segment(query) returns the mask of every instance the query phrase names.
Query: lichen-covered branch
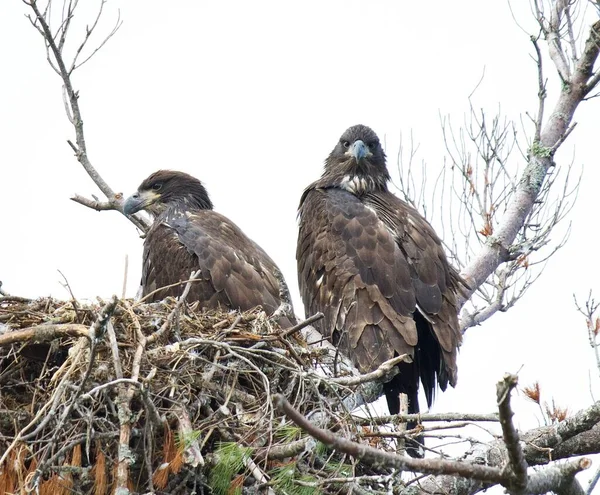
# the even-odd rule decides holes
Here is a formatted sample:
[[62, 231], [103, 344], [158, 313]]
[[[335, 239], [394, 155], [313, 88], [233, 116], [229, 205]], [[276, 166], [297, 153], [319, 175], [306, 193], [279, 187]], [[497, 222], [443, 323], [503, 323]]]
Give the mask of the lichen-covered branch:
[[[473, 292], [503, 263], [510, 259], [510, 248], [527, 219], [542, 188], [548, 172], [554, 163], [553, 156], [569, 131], [575, 112], [580, 104], [598, 82], [597, 73], [594, 69], [600, 48], [599, 38], [600, 20], [591, 25], [583, 53], [580, 58], [574, 61], [574, 71], [567, 71], [562, 64], [562, 57], [553, 56], [552, 58], [564, 81], [562, 90], [552, 113], [541, 130], [539, 142], [534, 142], [529, 151], [528, 162], [500, 224], [493, 234], [488, 237], [487, 241], [480, 251], [463, 270], [462, 275], [468, 282]], [[547, 26], [550, 33], [559, 34], [560, 25], [555, 24], [560, 21], [556, 18]], [[556, 43], [556, 37], [547, 38], [552, 50], [561, 48]], [[570, 4], [562, 2], [568, 9]]]

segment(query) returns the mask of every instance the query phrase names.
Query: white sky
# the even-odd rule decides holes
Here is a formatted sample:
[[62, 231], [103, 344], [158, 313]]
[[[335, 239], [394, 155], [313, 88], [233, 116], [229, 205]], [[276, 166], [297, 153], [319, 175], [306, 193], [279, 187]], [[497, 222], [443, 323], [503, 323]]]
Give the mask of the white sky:
[[[90, 160], [114, 189], [129, 195], [148, 174], [160, 168], [181, 169], [203, 180], [218, 211], [230, 217], [280, 264], [292, 291], [298, 313], [303, 314], [295, 278], [296, 208], [303, 188], [320, 175], [324, 160], [345, 128], [358, 122], [371, 126], [387, 144], [390, 171], [395, 172], [399, 136], [413, 134], [420, 147], [419, 157], [436, 171], [445, 158], [438, 116], [448, 114], [457, 125], [468, 111], [467, 98], [485, 72], [485, 79], [476, 94], [476, 105], [519, 119], [537, 110], [537, 79], [528, 36], [535, 28], [527, 5], [514, 12], [525, 32], [516, 25], [506, 2], [457, 1], [399, 2], [395, 0], [272, 2], [261, 1], [171, 2], [110, 0], [105, 8], [104, 27], [107, 33], [119, 8], [124, 24], [115, 37], [73, 77], [79, 93]], [[64, 272], [77, 298], [92, 298], [121, 292], [125, 254], [130, 260], [128, 295], [135, 295], [141, 270], [142, 242], [133, 226], [116, 212], [95, 212], [69, 201], [71, 194], [99, 194], [65, 142], [75, 137], [64, 112], [60, 80], [47, 64], [42, 39], [25, 18], [26, 6], [18, 0], [0, 2], [0, 59], [3, 69], [0, 81], [0, 277], [6, 290], [16, 295], [68, 297], [57, 270]], [[574, 309], [572, 293], [584, 300], [590, 288], [598, 287], [597, 244], [597, 186], [600, 176], [597, 157], [598, 101], [586, 102], [576, 115], [578, 126], [565, 145], [559, 165], [563, 166], [573, 159], [577, 168], [584, 164], [585, 173], [577, 204], [570, 217], [573, 229], [569, 244], [552, 259], [542, 278], [510, 312], [497, 315], [480, 328], [468, 330], [460, 356], [458, 389], [439, 395], [433, 411], [495, 411], [495, 383], [505, 371], [519, 371], [523, 386], [539, 379], [546, 394], [574, 411], [591, 404], [590, 388], [600, 395], [596, 370], [582, 317]], [[538, 425], [536, 409], [522, 399], [516, 399], [517, 421], [524, 428]], [[82, 9], [76, 35], [94, 14]], [[547, 63], [546, 76], [556, 80], [555, 70]], [[557, 95], [550, 92], [547, 116]], [[86, 9], [98, 2], [83, 2]]]

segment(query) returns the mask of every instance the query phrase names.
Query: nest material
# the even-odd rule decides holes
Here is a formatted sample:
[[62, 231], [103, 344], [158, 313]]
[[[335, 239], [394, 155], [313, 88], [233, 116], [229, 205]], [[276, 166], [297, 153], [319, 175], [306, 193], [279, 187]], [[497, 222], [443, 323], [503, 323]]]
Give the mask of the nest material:
[[338, 482], [329, 485], [323, 480], [356, 474], [356, 467], [311, 441], [276, 410], [270, 397], [276, 393], [282, 394], [305, 416], [320, 414], [327, 424], [354, 438], [363, 427], [353, 427], [340, 404], [352, 391], [320, 379], [314, 372], [324, 358], [322, 349], [307, 346], [298, 332], [281, 330], [259, 310], [244, 312], [201, 311], [194, 303], [186, 305], [171, 299], [149, 305], [126, 300], [99, 301], [96, 305], [46, 298], [33, 301], [3, 296], [0, 300], [0, 441], [0, 494], [36, 489], [41, 493], [115, 493], [118, 488], [137, 492], [174, 493], [267, 493], [319, 493], [348, 491]]

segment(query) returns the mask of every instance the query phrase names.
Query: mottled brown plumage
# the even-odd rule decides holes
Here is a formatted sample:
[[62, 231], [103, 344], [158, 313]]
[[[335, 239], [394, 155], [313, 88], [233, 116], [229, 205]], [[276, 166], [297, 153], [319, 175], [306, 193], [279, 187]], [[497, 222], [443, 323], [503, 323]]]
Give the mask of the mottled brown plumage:
[[[188, 301], [199, 301], [203, 308], [213, 308], [248, 310], [260, 305], [269, 316], [278, 311], [280, 325], [286, 327], [295, 323], [287, 287], [279, 269], [268, 255], [242, 232], [231, 220], [212, 210], [212, 204], [204, 187], [200, 181], [185, 173], [161, 169], [143, 181], [137, 192], [126, 201], [124, 208], [127, 215], [143, 209], [154, 215], [154, 221], [145, 238], [144, 247], [142, 281], [142, 296], [147, 295], [162, 287], [189, 279], [191, 271], [201, 271], [192, 285], [188, 297]], [[168, 296], [179, 296], [183, 290], [182, 284], [156, 292], [150, 296], [149, 301], [160, 300]]]
[[388, 191], [389, 176], [379, 139], [370, 128], [361, 125], [352, 127], [345, 132], [327, 159], [322, 177], [304, 190], [299, 209], [300, 224], [297, 253], [300, 290], [307, 315], [322, 311], [326, 317], [315, 325], [348, 355], [362, 372], [371, 371], [390, 358], [406, 353], [413, 357], [413, 362], [400, 364], [400, 373], [384, 386], [391, 414], [399, 413], [399, 392], [409, 396], [409, 412], [419, 412], [418, 395], [419, 379], [423, 385], [428, 404], [432, 403], [436, 382], [443, 391], [449, 382], [454, 387], [457, 379], [456, 357], [461, 338], [457, 315], [457, 293], [463, 283], [455, 270], [449, 265], [440, 240], [428, 222], [413, 208]]

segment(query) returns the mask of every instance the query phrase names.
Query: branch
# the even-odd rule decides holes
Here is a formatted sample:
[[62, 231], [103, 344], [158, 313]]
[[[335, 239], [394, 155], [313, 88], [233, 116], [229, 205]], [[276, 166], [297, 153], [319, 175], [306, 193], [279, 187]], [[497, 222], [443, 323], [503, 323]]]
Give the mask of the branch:
[[499, 417], [497, 413], [487, 414], [453, 413], [441, 413], [439, 414], [427, 413], [381, 416], [370, 418], [353, 417], [353, 422], [358, 425], [382, 425], [397, 422], [404, 422], [418, 421], [425, 422], [429, 421], [450, 422], [457, 421], [480, 422], [499, 422]]
[[324, 380], [328, 383], [332, 383], [344, 386], [354, 386], [382, 379], [386, 377], [394, 369], [396, 365], [402, 362], [411, 362], [412, 358], [409, 357], [407, 353], [402, 355], [395, 357], [384, 362], [375, 370], [371, 372], [354, 376], [330, 377], [324, 377], [313, 372], [309, 372], [308, 374], [316, 378]]
[[529, 431], [522, 435], [522, 440], [525, 444], [524, 453], [529, 465], [536, 464], [546, 464], [552, 460], [563, 458], [573, 455], [583, 455], [600, 451], [600, 401], [589, 408], [581, 411], [559, 423]]
[[[94, 199], [89, 199], [77, 194], [70, 198], [72, 201], [97, 211], [107, 211], [114, 210], [123, 214], [121, 204], [123, 197], [122, 193], [117, 193], [113, 200], [103, 202], [94, 197]], [[126, 216], [135, 226], [143, 232], [147, 232], [150, 226], [147, 220], [139, 214]]]
[[[500, 224], [493, 235], [489, 236], [486, 243], [480, 251], [463, 270], [462, 275], [470, 286], [469, 297], [494, 272], [499, 265], [509, 260], [509, 250], [528, 217], [541, 190], [547, 174], [553, 163], [553, 155], [562, 141], [571, 124], [575, 112], [578, 106], [598, 82], [593, 70], [600, 48], [600, 44], [597, 40], [600, 32], [600, 20], [591, 27], [583, 54], [576, 62], [571, 78], [566, 81], [566, 87], [560, 94], [554, 110], [540, 134], [540, 138], [529, 151], [528, 163]], [[466, 301], [467, 297], [463, 297], [460, 302], [461, 306]]]
[[323, 313], [319, 312], [292, 327], [283, 331], [280, 337], [283, 338], [287, 337], [303, 329], [324, 317]]
[[[69, 108], [68, 116], [75, 129], [76, 145], [69, 141], [68, 143], [74, 151], [77, 159], [89, 176], [114, 207], [105, 209], [115, 209], [123, 214], [122, 205], [123, 198], [122, 194], [116, 194], [92, 165], [88, 157], [81, 112], [78, 101], [79, 93], [74, 90], [71, 80], [71, 74], [76, 68], [76, 62], [80, 51], [88, 40], [91, 30], [87, 35], [76, 54], [71, 69], [67, 68], [61, 52], [74, 14], [72, 10], [68, 13], [67, 22], [63, 23], [61, 27], [62, 31], [60, 39], [60, 46], [57, 45], [47, 20], [48, 11], [40, 12], [36, 0], [24, 1], [34, 11], [35, 19], [32, 23], [44, 38], [47, 48], [54, 58], [56, 65], [49, 59], [50, 64], [57, 72], [61, 78], [68, 98]], [[140, 217], [127, 216], [137, 227], [146, 232], [149, 226], [147, 222]], [[104, 3], [102, 1], [100, 11], [92, 28], [96, 27]], [[88, 200], [84, 202], [80, 196], [75, 196], [74, 200], [82, 204], [90, 201]], [[117, 27], [112, 31], [102, 45], [115, 33], [119, 26], [117, 22]], [[89, 57], [79, 65], [88, 61]]]
[[78, 324], [45, 324], [8, 332], [0, 335], [0, 347], [11, 345], [17, 343], [36, 343], [49, 342], [59, 338], [70, 337], [85, 337], [90, 339], [90, 329], [84, 325]]
[[506, 374], [501, 382], [500, 380], [497, 385], [497, 397], [500, 419], [500, 423], [502, 428], [504, 441], [507, 449], [510, 466], [514, 479], [509, 483], [507, 487], [510, 493], [519, 494], [523, 494], [528, 485], [527, 476], [527, 464], [524, 458], [522, 450], [519, 443], [519, 436], [512, 422], [513, 413], [510, 404], [510, 395], [513, 389], [516, 388], [518, 381], [517, 376], [512, 374]]
[[[69, 417], [72, 410], [81, 394], [82, 390], [93, 370], [96, 354], [96, 341], [103, 336], [106, 330], [106, 327], [116, 308], [118, 301], [114, 296], [109, 302], [105, 304], [98, 314], [96, 319], [90, 328], [91, 342], [89, 357], [89, 361], [82, 379], [71, 396], [71, 401], [65, 407], [54, 428], [55, 431], [60, 431]], [[39, 485], [40, 480], [49, 464], [47, 461], [49, 455], [59, 439], [59, 435], [53, 435], [48, 443], [39, 459], [37, 467], [34, 474], [28, 482], [28, 486], [37, 489]], [[65, 379], [62, 383], [66, 383]]]
[[535, 495], [540, 494], [546, 494], [550, 492], [555, 492], [561, 495], [584, 495], [584, 491], [575, 479], [575, 475], [584, 470], [589, 468], [592, 464], [591, 460], [586, 458], [570, 460], [561, 464], [555, 464], [537, 472], [532, 474], [527, 485], [527, 494]]
[[274, 404], [285, 413], [288, 418], [314, 438], [338, 451], [351, 456], [367, 464], [376, 466], [429, 474], [448, 474], [467, 477], [478, 480], [489, 482], [499, 483], [505, 480], [501, 469], [457, 461], [449, 461], [441, 459], [415, 459], [390, 453], [365, 445], [353, 442], [335, 435], [331, 432], [317, 427], [291, 406], [282, 394], [276, 394], [273, 398]]

